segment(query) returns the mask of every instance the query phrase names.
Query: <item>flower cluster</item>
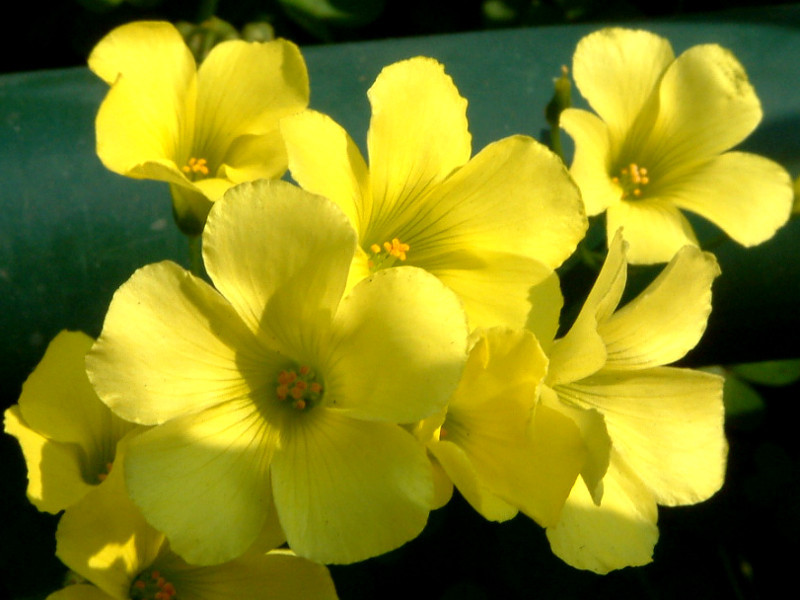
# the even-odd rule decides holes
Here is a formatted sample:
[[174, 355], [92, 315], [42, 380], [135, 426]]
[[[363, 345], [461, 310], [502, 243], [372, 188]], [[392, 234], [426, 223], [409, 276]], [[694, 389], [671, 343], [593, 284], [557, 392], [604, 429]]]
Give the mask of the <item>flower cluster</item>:
[[[365, 155], [333, 118], [307, 108], [308, 82], [300, 51], [289, 42], [223, 42], [198, 67], [171, 24], [133, 23], [116, 29], [98, 44], [90, 59], [90, 68], [111, 85], [97, 117], [97, 154], [112, 171], [169, 182], [176, 219], [186, 234], [201, 234], [205, 277], [167, 261], [141, 267], [115, 292], [97, 341], [74, 331], [58, 334], [5, 418], [5, 430], [20, 441], [29, 469], [29, 498], [41, 511], [63, 512], [57, 532], [57, 554], [83, 581], [54, 593], [50, 598], [334, 598], [336, 593], [325, 564], [357, 562], [398, 548], [422, 532], [431, 511], [446, 505], [455, 488], [485, 519], [502, 522], [521, 512], [544, 527], [554, 553], [573, 566], [601, 573], [650, 561], [657, 538], [657, 505], [695, 504], [721, 487], [726, 463], [721, 377], [674, 366], [701, 338], [711, 307], [711, 285], [719, 270], [714, 255], [702, 251], [678, 207], [698, 212], [746, 245], [766, 240], [788, 218], [793, 192], [787, 173], [766, 158], [727, 150], [753, 129], [761, 116], [757, 98], [736, 58], [716, 45], [694, 47], [675, 60], [667, 41], [647, 32], [609, 28], [582, 39], [575, 54], [575, 81], [600, 116], [570, 108], [561, 119], [577, 146], [572, 167], [530, 136], [515, 135], [493, 142], [473, 155], [464, 99], [440, 62], [421, 56], [386, 66], [368, 92], [372, 110]], [[586, 234], [589, 214], [605, 210], [609, 239], [605, 261], [574, 322], [564, 323], [558, 273]], [[646, 289], [621, 307], [628, 262], [668, 262]], [[295, 184], [277, 179], [288, 168]]]

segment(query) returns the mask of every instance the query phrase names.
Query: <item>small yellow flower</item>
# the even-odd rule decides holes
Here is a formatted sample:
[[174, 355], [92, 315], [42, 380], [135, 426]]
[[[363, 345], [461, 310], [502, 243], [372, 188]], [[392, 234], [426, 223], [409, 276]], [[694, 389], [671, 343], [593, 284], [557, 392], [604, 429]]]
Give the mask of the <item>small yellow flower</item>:
[[511, 518], [520, 510], [545, 527], [557, 524], [561, 510], [585, 460], [586, 454], [580, 431], [571, 418], [538, 402], [541, 384], [547, 371], [547, 357], [530, 331], [493, 328], [477, 335], [458, 389], [449, 402], [446, 412], [431, 418], [419, 425], [418, 433], [435, 459], [434, 466], [440, 465], [467, 501], [487, 519], [501, 521]]
[[766, 241], [788, 220], [792, 203], [792, 189], [789, 175], [779, 164], [755, 154], [729, 150], [747, 137], [762, 119], [760, 103], [743, 67], [729, 51], [715, 44], [694, 46], [676, 58], [667, 39], [645, 31], [611, 28], [593, 33], [580, 40], [572, 62], [576, 85], [597, 114], [578, 109], [566, 109], [561, 115], [561, 124], [576, 143], [571, 173], [580, 187], [589, 216], [605, 212], [608, 240], [622, 227], [629, 245], [629, 263], [665, 263], [685, 244], [698, 244], [690, 223], [680, 210], [690, 211], [714, 223], [734, 240], [748, 247]]
[[120, 443], [121, 463], [109, 476], [106, 484], [81, 500], [62, 516], [56, 532], [56, 553], [63, 563], [88, 582], [68, 586], [48, 596], [48, 600], [201, 600], [212, 598], [216, 600], [263, 599], [288, 600], [301, 597], [335, 600], [337, 596], [330, 575], [325, 567], [300, 558], [287, 550], [270, 550], [282, 541], [279, 530], [264, 532], [259, 544], [237, 559], [214, 566], [197, 566], [188, 564], [171, 550], [165, 536], [148, 524], [128, 497], [124, 481], [124, 457], [130, 437]]
[[424, 528], [433, 500], [433, 480], [424, 449], [400, 424], [415, 422], [441, 410], [457, 384], [466, 359], [467, 321], [456, 296], [432, 275], [413, 267], [382, 270], [344, 293], [357, 238], [345, 215], [331, 202], [284, 182], [263, 180], [231, 189], [212, 209], [203, 236], [204, 263], [216, 289], [170, 262], [143, 267], [115, 293], [98, 341], [86, 361], [90, 377], [103, 401], [124, 417], [157, 426], [132, 440], [125, 464], [129, 493], [150, 523], [168, 535], [173, 550], [192, 563], [211, 564], [238, 557], [250, 544], [266, 519], [265, 508], [273, 502], [290, 547], [299, 555], [322, 562], [353, 562], [388, 551], [415, 537]]
[[128, 432], [142, 427], [118, 418], [98, 398], [86, 375], [84, 358], [95, 340], [80, 332], [61, 331], [50, 343], [42, 360], [24, 383], [18, 404], [5, 411], [5, 431], [19, 440], [28, 470], [27, 498], [40, 510], [55, 513], [68, 508], [104, 481], [115, 461], [117, 444]]
[[611, 241], [608, 257], [581, 312], [567, 334], [550, 345], [548, 371], [542, 387], [541, 403], [573, 418], [581, 430], [588, 455], [556, 525], [546, 530], [553, 551], [570, 565], [603, 573], [626, 566], [649, 563], [657, 537], [657, 504], [672, 506], [701, 502], [716, 492], [723, 483], [727, 449], [723, 428], [722, 379], [705, 372], [665, 366], [683, 357], [701, 339], [711, 307], [711, 283], [720, 271], [713, 256], [689, 245], [680, 250], [651, 285], [632, 301], [616, 311], [626, 282], [626, 258], [620, 234]]
[[115, 29], [99, 42], [89, 57], [89, 67], [111, 87], [99, 110], [96, 122], [97, 152], [104, 165], [112, 171], [131, 177], [164, 181], [170, 183], [176, 218], [183, 231], [190, 234], [200, 234], [211, 202], [218, 200], [228, 188], [237, 183], [262, 178], [278, 178], [286, 171], [287, 160], [278, 125], [280, 118], [306, 108], [309, 96], [308, 79], [305, 64], [298, 48], [290, 42], [280, 39], [263, 43], [250, 43], [238, 40], [224, 42], [214, 47], [199, 68], [178, 31], [167, 22], [134, 22]]
[[587, 227], [580, 196], [559, 158], [533, 139], [518, 134], [490, 144], [473, 157], [466, 113], [467, 104], [440, 63], [430, 58], [417, 57], [385, 67], [367, 93], [373, 110], [367, 140], [369, 166], [346, 131], [326, 115], [307, 110], [282, 120], [281, 129], [286, 142], [291, 175], [303, 188], [331, 199], [345, 212], [358, 234], [358, 248], [351, 274], [351, 285], [374, 271], [394, 266], [411, 265], [428, 270], [459, 295], [473, 327], [509, 326], [522, 328], [531, 309], [530, 288], [545, 279], [571, 254]]

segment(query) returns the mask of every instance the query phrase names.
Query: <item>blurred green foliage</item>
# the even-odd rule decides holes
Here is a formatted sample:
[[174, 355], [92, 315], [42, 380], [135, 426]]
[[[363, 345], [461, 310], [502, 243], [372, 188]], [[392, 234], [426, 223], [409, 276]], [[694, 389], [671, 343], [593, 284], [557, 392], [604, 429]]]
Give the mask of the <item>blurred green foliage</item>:
[[[702, 0], [695, 2], [680, 0], [610, 0], [603, 2], [591, 0], [406, 0], [217, 0], [58, 0], [44, 3], [16, 3], [12, 36], [0, 39], [0, 72], [20, 71], [83, 65], [90, 50], [101, 37], [116, 26], [133, 20], [160, 19], [176, 22], [200, 23], [214, 14], [240, 30], [253, 23], [267, 24], [273, 28], [276, 36], [288, 38], [300, 44], [311, 44], [387, 38], [508, 27], [522, 27], [580, 22], [623, 21], [640, 18], [680, 17], [688, 14], [762, 5], [754, 0]], [[774, 0], [772, 4], [789, 3], [784, 0]]]

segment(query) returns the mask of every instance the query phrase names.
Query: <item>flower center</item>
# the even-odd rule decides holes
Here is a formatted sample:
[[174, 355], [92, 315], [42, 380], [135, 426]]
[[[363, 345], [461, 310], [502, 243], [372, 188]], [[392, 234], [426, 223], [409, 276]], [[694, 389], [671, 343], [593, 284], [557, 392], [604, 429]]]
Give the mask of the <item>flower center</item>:
[[304, 411], [317, 404], [322, 397], [323, 387], [310, 367], [304, 365], [295, 370], [285, 370], [280, 373], [277, 380], [276, 395], [279, 401], [289, 403], [295, 410]]
[[384, 242], [382, 246], [373, 243], [370, 247], [371, 253], [368, 260], [368, 266], [372, 272], [385, 268], [391, 267], [398, 260], [405, 261], [407, 257], [406, 253], [410, 250], [410, 246], [402, 242], [397, 238], [393, 238], [390, 242]]
[[176, 600], [177, 594], [174, 586], [169, 582], [156, 570], [141, 572], [134, 580], [130, 587], [130, 596], [131, 600]]
[[210, 173], [207, 162], [207, 159], [201, 158], [191, 157], [186, 165], [182, 166], [182, 170], [187, 176], [192, 181], [206, 177]]
[[642, 195], [642, 188], [649, 183], [648, 171], [645, 167], [641, 167], [634, 163], [630, 163], [627, 167], [623, 167], [620, 171], [618, 176], [614, 176], [611, 180], [622, 188], [622, 199], [639, 199]]
[[107, 478], [111, 471], [113, 466], [113, 462], [108, 462], [104, 464], [105, 470], [97, 474], [97, 479], [98, 483], [102, 483]]

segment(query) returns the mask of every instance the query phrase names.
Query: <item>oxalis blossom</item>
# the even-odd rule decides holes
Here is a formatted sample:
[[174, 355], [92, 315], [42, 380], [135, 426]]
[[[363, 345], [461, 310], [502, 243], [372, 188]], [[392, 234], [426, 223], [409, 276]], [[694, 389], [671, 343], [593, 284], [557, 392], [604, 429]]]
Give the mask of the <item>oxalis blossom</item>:
[[547, 371], [548, 360], [532, 331], [493, 328], [476, 332], [464, 375], [445, 412], [425, 420], [418, 426], [417, 433], [432, 454], [434, 468], [440, 468], [470, 504], [485, 518], [497, 521], [509, 520], [520, 510], [543, 526], [557, 525], [561, 510], [586, 459], [586, 451], [579, 428], [569, 416], [539, 402], [540, 389]]
[[684, 244], [699, 245], [692, 228], [681, 210], [687, 210], [711, 221], [738, 243], [749, 247], [767, 240], [787, 221], [793, 201], [790, 175], [777, 163], [752, 153], [729, 150], [751, 133], [762, 118], [761, 105], [744, 69], [731, 52], [715, 44], [695, 45], [676, 58], [668, 40], [646, 31], [609, 28], [588, 35], [579, 42], [573, 58], [573, 74], [577, 87], [597, 114], [578, 109], [566, 109], [561, 116], [561, 124], [575, 142], [575, 155], [570, 171], [581, 190], [588, 215], [605, 214], [608, 240], [623, 226], [630, 263], [666, 263]]
[[343, 210], [358, 233], [358, 247], [351, 274], [351, 284], [378, 270], [401, 265], [413, 265], [431, 272], [461, 297], [472, 327], [508, 326], [521, 328], [537, 300], [529, 295], [532, 287], [545, 280], [572, 252], [588, 227], [579, 194], [559, 158], [530, 137], [514, 135], [490, 144], [471, 158], [471, 141], [466, 114], [467, 103], [439, 62], [429, 58], [417, 57], [384, 67], [367, 94], [373, 110], [367, 140], [369, 166], [348, 133], [328, 116], [309, 110], [281, 120], [281, 130], [286, 142], [291, 176], [305, 189], [328, 197]]
[[[124, 486], [124, 459], [109, 475], [103, 487], [79, 502], [61, 518], [56, 533], [56, 555], [82, 580], [49, 595], [48, 600], [226, 600], [251, 599], [288, 600], [301, 597], [333, 600], [337, 597], [330, 575], [325, 567], [298, 557], [286, 550], [260, 551], [254, 548], [235, 560], [212, 566], [196, 566], [187, 563], [172, 551], [164, 535], [148, 524], [128, 497]], [[127, 437], [120, 445], [120, 457], [126, 454]]]
[[290, 42], [280, 39], [262, 43], [250, 43], [238, 40], [223, 42], [212, 49], [199, 68], [177, 29], [167, 22], [145, 22], [127, 24], [114, 29], [95, 46], [88, 60], [89, 68], [111, 87], [99, 110], [96, 121], [97, 153], [104, 165], [114, 172], [131, 177], [169, 182], [173, 198], [173, 208], [178, 224], [185, 233], [195, 235], [200, 233], [211, 203], [217, 200], [234, 184], [255, 179], [280, 177], [286, 170], [286, 156], [278, 125], [279, 119], [305, 108], [309, 98], [309, 86], [305, 63], [298, 48]]
[[167, 535], [174, 551], [192, 564], [212, 564], [234, 559], [246, 550], [265, 523], [272, 501], [290, 547], [299, 555], [324, 563], [347, 563], [383, 553], [415, 537], [425, 525], [433, 499], [432, 472], [423, 448], [401, 424], [415, 422], [441, 410], [457, 385], [466, 358], [467, 324], [458, 298], [432, 275], [413, 267], [383, 270], [360, 282], [342, 299], [357, 238], [345, 215], [331, 202], [281, 181], [262, 181], [235, 187], [213, 206], [203, 236], [204, 263], [215, 289], [169, 261], [141, 268], [114, 294], [101, 334], [87, 359], [88, 374], [102, 400], [123, 418], [157, 426], [132, 439], [125, 463], [128, 491], [148, 522]]
[[82, 332], [62, 331], [50, 343], [41, 361], [24, 383], [18, 404], [6, 409], [4, 417], [5, 431], [19, 441], [26, 462], [28, 479], [27, 498], [40, 510], [55, 514], [70, 507], [103, 483], [116, 460], [117, 444], [127, 434], [143, 427], [119, 418], [102, 403], [93, 389], [86, 374], [84, 359], [95, 340]]
[[553, 552], [573, 566], [602, 573], [618, 568], [649, 563], [658, 537], [657, 504], [672, 506], [697, 503], [711, 497], [723, 484], [727, 449], [723, 426], [722, 378], [701, 371], [665, 366], [681, 358], [700, 340], [710, 311], [711, 283], [720, 271], [713, 256], [689, 245], [680, 250], [646, 290], [617, 311], [626, 281], [625, 247], [618, 233], [610, 244], [608, 256], [592, 290], [568, 334], [545, 345], [550, 360], [541, 390], [540, 403], [572, 418], [580, 429], [587, 455], [557, 523], [546, 530]]

